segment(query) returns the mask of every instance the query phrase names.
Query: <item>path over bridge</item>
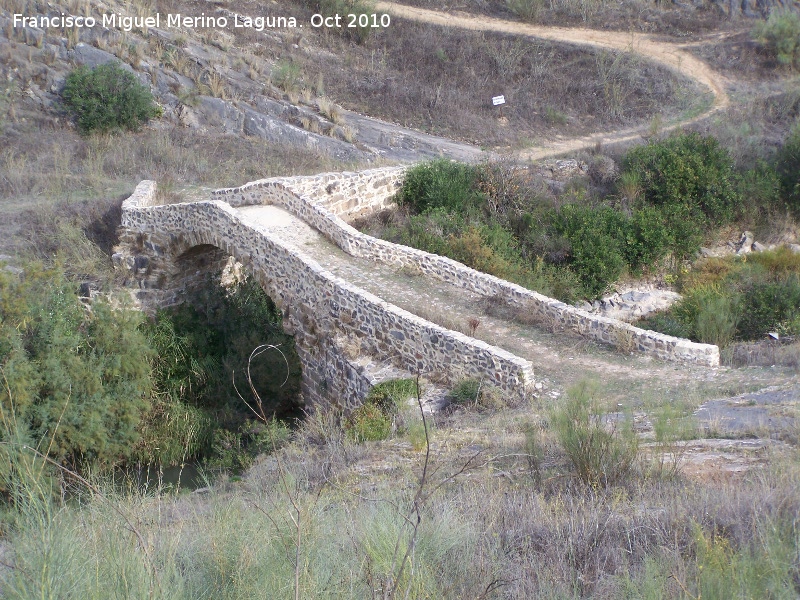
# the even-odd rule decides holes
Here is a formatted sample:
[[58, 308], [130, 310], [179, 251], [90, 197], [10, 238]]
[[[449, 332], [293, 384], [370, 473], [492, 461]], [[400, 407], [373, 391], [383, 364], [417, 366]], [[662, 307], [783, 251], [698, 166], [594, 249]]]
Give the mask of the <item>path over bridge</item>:
[[[606, 344], [633, 348], [643, 356], [634, 360], [603, 349], [570, 357], [577, 372], [602, 374], [610, 368], [634, 379], [639, 369], [667, 369], [667, 364], [647, 357], [688, 364], [691, 371], [719, 364], [718, 348], [638, 329], [615, 320], [598, 317], [441, 257], [365, 236], [342, 220], [387, 206], [403, 177], [403, 168], [388, 168], [356, 173], [333, 173], [310, 177], [274, 178], [212, 193], [212, 200], [155, 206], [155, 183], [143, 181], [123, 206], [121, 254], [116, 257], [140, 289], [140, 297], [164, 304], [174, 301], [169, 282], [186, 274], [188, 255], [196, 257], [217, 248], [243, 262], [282, 311], [285, 331], [294, 335], [303, 370], [303, 391], [306, 402], [331, 402], [348, 408], [357, 405], [376, 382], [419, 372], [431, 380], [449, 383], [468, 377], [477, 378], [519, 398], [534, 383], [534, 368], [552, 378], [552, 363], [562, 361], [557, 340], [568, 332]], [[635, 361], [620, 370], [617, 363]]]

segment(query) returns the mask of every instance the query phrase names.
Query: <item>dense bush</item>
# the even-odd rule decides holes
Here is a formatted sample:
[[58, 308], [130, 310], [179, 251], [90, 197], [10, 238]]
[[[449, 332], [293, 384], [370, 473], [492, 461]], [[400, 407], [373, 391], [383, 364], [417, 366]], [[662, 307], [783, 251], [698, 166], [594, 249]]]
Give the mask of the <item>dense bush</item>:
[[641, 324], [646, 327], [672, 335], [679, 335], [700, 341], [725, 346], [735, 339], [754, 340], [762, 338], [772, 330], [784, 334], [800, 334], [800, 257], [785, 247], [774, 251], [752, 254], [745, 260], [733, 257], [728, 259], [710, 259], [701, 263], [685, 279], [682, 299], [667, 313], [649, 318]]
[[[236, 447], [238, 465], [255, 453], [270, 450], [276, 429], [254, 421], [231, 385], [231, 371], [236, 371], [238, 388], [249, 390], [243, 376], [251, 349], [263, 342], [279, 344], [291, 368], [286, 386], [286, 362], [281, 354], [264, 354], [253, 364], [252, 375], [268, 416], [291, 416], [297, 408], [300, 366], [290, 339], [279, 330], [279, 316], [268, 297], [253, 283], [244, 283], [225, 292], [217, 286], [208, 290], [204, 298], [205, 313], [186, 305], [172, 311], [163, 311], [151, 322], [145, 322], [140, 311], [112, 307], [100, 297], [93, 300], [90, 310], [79, 301], [76, 285], [65, 278], [60, 267], [48, 270], [27, 265], [24, 280], [0, 271], [0, 435], [0, 441], [14, 440], [37, 447], [57, 461], [80, 467], [100, 467], [130, 463], [176, 464], [192, 458], [208, 457], [213, 464], [232, 461], [230, 448]], [[0, 468], [0, 476], [10, 475]]]
[[128, 310], [114, 310], [104, 301], [97, 299], [89, 312], [79, 301], [76, 285], [69, 282], [57, 270], [45, 271], [29, 265], [23, 280], [0, 272], [0, 370], [3, 380], [0, 390], [0, 406], [4, 416], [0, 438], [24, 432], [30, 444], [37, 446], [60, 462], [79, 464], [94, 461], [103, 464], [113, 464], [128, 459], [140, 436], [138, 428], [140, 421], [149, 409], [152, 384], [148, 362], [153, 355], [146, 338], [140, 331], [141, 313]]
[[349, 437], [355, 442], [378, 441], [386, 439], [392, 434], [395, 418], [406, 401], [418, 393], [416, 382], [412, 379], [400, 379], [386, 381], [373, 387], [361, 406], [353, 411], [346, 422], [346, 430]]
[[758, 23], [754, 28], [753, 32], [756, 38], [779, 63], [793, 69], [800, 66], [800, 15], [793, 11], [788, 11], [773, 10], [766, 21]]
[[796, 216], [800, 217], [800, 124], [795, 126], [776, 156], [776, 169], [782, 195], [789, 207]]
[[103, 132], [115, 129], [137, 130], [150, 119], [159, 115], [160, 110], [148, 88], [138, 82], [135, 76], [114, 63], [107, 63], [91, 69], [85, 66], [78, 67], [68, 75], [61, 95], [65, 105], [74, 118], [80, 131], [85, 134], [95, 131]]
[[449, 211], [459, 211], [470, 210], [482, 204], [485, 199], [477, 189], [477, 170], [472, 166], [443, 159], [439, 159], [415, 166], [407, 172], [403, 186], [398, 197], [398, 204], [409, 208], [417, 214], [436, 208], [443, 208]]
[[598, 298], [619, 277], [625, 268], [626, 262], [624, 254], [630, 227], [628, 218], [622, 213], [610, 207], [595, 208], [576, 205], [565, 205], [554, 219], [554, 225], [557, 232], [568, 239], [571, 247], [569, 262], [572, 269], [576, 272], [590, 296]]
[[733, 163], [728, 152], [712, 137], [704, 137], [694, 133], [684, 133], [632, 149], [625, 156], [623, 164], [625, 172], [638, 172], [644, 201], [655, 206], [676, 205], [699, 209], [710, 224], [723, 224], [732, 220], [740, 206], [740, 199], [736, 190]]

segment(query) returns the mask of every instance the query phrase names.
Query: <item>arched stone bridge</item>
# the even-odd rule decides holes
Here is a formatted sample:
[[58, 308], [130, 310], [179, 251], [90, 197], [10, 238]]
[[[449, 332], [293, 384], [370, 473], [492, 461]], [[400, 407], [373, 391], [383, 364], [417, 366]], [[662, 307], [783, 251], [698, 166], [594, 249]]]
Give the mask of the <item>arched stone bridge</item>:
[[714, 366], [720, 362], [717, 347], [641, 330], [619, 321], [596, 316], [470, 268], [449, 259], [372, 238], [353, 229], [344, 220], [389, 206], [404, 174], [403, 168], [387, 168], [355, 173], [331, 173], [308, 177], [274, 178], [213, 192], [210, 200], [158, 206], [155, 182], [143, 181], [123, 204], [121, 238], [115, 261], [127, 274], [127, 284], [138, 287], [137, 296], [145, 305], [164, 305], [181, 301], [175, 281], [186, 281], [221, 256], [233, 256], [247, 268], [282, 311], [284, 330], [294, 336], [303, 371], [302, 388], [306, 402], [328, 402], [347, 408], [357, 405], [376, 382], [420, 373], [430, 380], [449, 384], [464, 378], [477, 378], [514, 396], [523, 396], [535, 380], [532, 362], [508, 350], [473, 337], [487, 305], [509, 309], [513, 320], [559, 329], [668, 360]]

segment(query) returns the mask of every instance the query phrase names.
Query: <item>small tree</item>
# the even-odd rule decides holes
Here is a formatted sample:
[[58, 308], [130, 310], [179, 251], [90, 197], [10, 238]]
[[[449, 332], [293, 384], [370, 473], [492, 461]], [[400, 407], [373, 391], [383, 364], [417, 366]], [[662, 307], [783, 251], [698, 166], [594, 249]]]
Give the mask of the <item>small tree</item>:
[[81, 133], [88, 134], [94, 131], [107, 131], [119, 128], [136, 130], [150, 119], [160, 115], [161, 111], [148, 88], [138, 82], [135, 76], [115, 63], [108, 63], [92, 68], [82, 66], [75, 69], [67, 77], [62, 93], [63, 102], [75, 119]]
[[800, 15], [790, 11], [776, 11], [771, 12], [766, 21], [757, 24], [754, 28], [754, 36], [781, 65], [785, 65], [792, 69], [796, 69], [800, 63]]

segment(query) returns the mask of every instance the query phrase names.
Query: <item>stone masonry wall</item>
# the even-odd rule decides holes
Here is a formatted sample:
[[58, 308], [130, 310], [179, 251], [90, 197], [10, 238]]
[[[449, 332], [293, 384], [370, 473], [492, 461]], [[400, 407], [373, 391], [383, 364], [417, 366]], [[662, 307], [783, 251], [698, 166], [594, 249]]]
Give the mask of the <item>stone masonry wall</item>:
[[[719, 348], [714, 345], [695, 343], [688, 340], [641, 329], [620, 321], [595, 315], [490, 275], [479, 272], [453, 260], [365, 235], [344, 222], [324, 201], [326, 191], [335, 181], [333, 174], [303, 178], [276, 178], [256, 181], [237, 188], [224, 189], [213, 192], [212, 197], [237, 206], [251, 204], [279, 204], [314, 227], [349, 254], [400, 267], [414, 268], [439, 279], [485, 296], [498, 299], [525, 314], [526, 318], [551, 328], [562, 328], [601, 342], [655, 356], [661, 359], [711, 366], [719, 366]], [[391, 196], [382, 197], [383, 188], [380, 193], [365, 196], [361, 204], [355, 204], [351, 196], [345, 210], [338, 214], [355, 215], [374, 210], [391, 202]], [[359, 182], [369, 187], [367, 181], [389, 179], [393, 187], [405, 171], [376, 169], [363, 173]]]
[[[394, 196], [401, 187], [407, 167], [391, 167], [366, 170], [361, 172], [324, 173], [311, 176], [285, 177], [272, 178], [253, 183], [269, 182], [290, 190], [317, 205], [321, 206], [342, 219], [348, 221], [360, 216], [394, 206]], [[213, 198], [223, 200], [234, 206], [263, 203], [263, 194], [250, 195], [243, 189], [252, 184], [235, 189], [242, 193], [233, 193], [229, 190], [219, 190], [211, 194]]]
[[[419, 372], [453, 382], [468, 377], [481, 378], [514, 395], [521, 395], [534, 379], [530, 363], [503, 350], [421, 319], [364, 291], [335, 276], [293, 247], [285, 245], [257, 224], [248, 222], [228, 204], [218, 201], [152, 206], [155, 185], [144, 181], [123, 205], [122, 226], [126, 240], [136, 240], [137, 247], [156, 256], [177, 258], [193, 247], [207, 245], [220, 248], [246, 266], [282, 311], [285, 330], [294, 336], [303, 367], [303, 390], [306, 401], [335, 403], [350, 408], [358, 404], [371, 386], [369, 375], [336, 346], [339, 339], [355, 340], [361, 352], [372, 356], [386, 358], [410, 374]], [[299, 198], [279, 185], [275, 190], [285, 192], [287, 200]]]

